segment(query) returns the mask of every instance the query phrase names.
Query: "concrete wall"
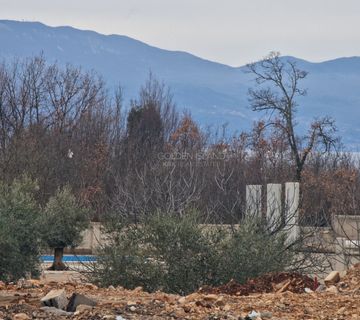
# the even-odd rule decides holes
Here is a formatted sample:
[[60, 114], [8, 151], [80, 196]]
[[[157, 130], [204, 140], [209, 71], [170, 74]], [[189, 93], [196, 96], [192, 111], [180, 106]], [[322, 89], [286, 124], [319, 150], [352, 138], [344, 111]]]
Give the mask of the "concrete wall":
[[335, 215], [332, 222], [334, 231], [337, 236], [347, 238], [353, 240], [360, 240], [360, 214], [359, 216], [351, 215]]
[[82, 242], [79, 246], [74, 249], [69, 249], [68, 247], [65, 251], [65, 253], [87, 254], [94, 254], [97, 248], [103, 243], [104, 243], [104, 236], [101, 231], [101, 223], [97, 222], [91, 222], [91, 227], [84, 231], [83, 234], [83, 238]]
[[[331, 228], [319, 228], [305, 227], [299, 228], [297, 219], [298, 193], [299, 188], [298, 184], [288, 182], [285, 186], [285, 205], [284, 203], [285, 215], [289, 218], [285, 223], [285, 228], [289, 235], [295, 238], [300, 234], [304, 235], [309, 234], [312, 236], [306, 237], [305, 246], [320, 255], [326, 255], [333, 269], [344, 270], [350, 265], [360, 261], [360, 216], [344, 215], [338, 215], [334, 217]], [[101, 224], [93, 222], [89, 229], [83, 233], [83, 240], [80, 246], [72, 250], [67, 250], [67, 252], [74, 252], [78, 254], [92, 254], [96, 253], [96, 248], [105, 243], [104, 235], [101, 232]], [[267, 216], [269, 223], [274, 218], [279, 218], [279, 215], [282, 211], [282, 204], [277, 202], [280, 199], [281, 187], [272, 184], [267, 186]], [[261, 215], [261, 193], [262, 187], [257, 185], [247, 186], [246, 192], [247, 204], [247, 214], [254, 217]], [[270, 218], [270, 214], [275, 215]]]

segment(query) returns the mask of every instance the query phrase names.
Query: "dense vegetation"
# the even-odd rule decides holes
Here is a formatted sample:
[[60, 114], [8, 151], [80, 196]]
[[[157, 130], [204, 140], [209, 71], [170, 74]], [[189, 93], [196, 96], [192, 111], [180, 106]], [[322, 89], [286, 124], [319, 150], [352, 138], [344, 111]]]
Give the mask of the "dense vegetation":
[[[250, 104], [254, 111], [270, 112], [269, 121], [257, 121], [250, 132], [229, 133], [226, 128], [200, 127], [188, 112], [179, 113], [167, 88], [150, 75], [148, 80], [140, 90], [138, 98], [124, 107], [120, 89], [110, 92], [101, 77], [69, 65], [63, 67], [47, 63], [42, 56], [0, 64], [0, 178], [2, 191], [0, 197], [0, 265], [2, 277], [17, 277], [35, 269], [34, 261], [38, 254], [38, 238], [53, 248], [76, 245], [80, 231], [86, 226], [87, 219], [81, 218], [90, 211], [92, 220], [105, 222], [110, 215], [114, 226], [120, 227], [110, 234], [118, 245], [103, 250], [103, 266], [112, 262], [111, 268], [141, 268], [149, 281], [146, 285], [149, 289], [157, 289], [159, 284], [150, 282], [157, 278], [167, 290], [179, 292], [190, 290], [190, 281], [198, 285], [209, 282], [209, 270], [213, 284], [234, 277], [240, 280], [252, 272], [246, 269], [249, 263], [256, 274], [266, 271], [262, 266], [274, 267], [257, 258], [269, 259], [262, 244], [267, 241], [270, 246], [269, 253], [280, 245], [278, 233], [269, 240], [266, 232], [259, 232], [257, 224], [244, 223], [245, 201], [245, 185], [252, 184], [280, 183], [297, 180], [302, 182], [301, 223], [319, 226], [330, 225], [332, 214], [358, 214], [360, 177], [357, 162], [348, 154], [336, 152], [338, 144], [333, 120], [326, 117], [312, 123], [307, 134], [297, 133], [296, 125], [297, 98], [306, 95], [300, 84], [306, 74], [291, 63], [283, 62], [275, 53], [257, 65], [249, 65], [249, 72], [253, 74], [259, 86], [250, 91]], [[219, 240], [215, 234], [210, 236], [188, 217], [188, 211], [197, 211], [197, 221], [204, 223], [242, 223], [242, 227]], [[110, 273], [101, 281], [133, 285], [143, 282], [136, 273], [122, 278]], [[51, 227], [40, 237], [36, 224], [41, 214], [43, 223], [69, 227], [57, 235]], [[141, 260], [127, 258], [145, 247], [148, 257], [165, 264], [147, 263]], [[32, 193], [18, 181], [25, 175], [38, 185]], [[7, 267], [21, 256], [22, 262], [8, 275]], [[124, 237], [121, 232], [124, 224], [136, 226]], [[177, 285], [176, 276], [189, 286], [187, 290]], [[237, 251], [237, 256], [228, 255], [228, 260], [224, 259], [225, 253]], [[145, 227], [143, 235], [136, 227], [140, 223]], [[177, 246], [170, 241], [179, 232]], [[183, 250], [189, 250], [191, 259], [185, 259]], [[73, 235], [71, 239], [61, 239], [65, 233]], [[256, 244], [251, 247], [243, 245], [253, 240]], [[187, 238], [195, 237], [188, 248]], [[163, 267], [176, 273], [162, 272]], [[180, 229], [165, 232], [178, 225]], [[274, 269], [286, 267], [275, 264]], [[75, 196], [66, 193], [71, 189]], [[221, 267], [220, 260], [226, 261]]]
[[243, 282], [250, 278], [268, 272], [282, 271], [291, 266], [293, 261], [293, 251], [287, 250], [286, 237], [285, 233], [278, 233], [274, 234], [263, 228], [260, 221], [247, 219], [239, 226], [232, 228], [228, 225], [218, 225], [200, 224], [201, 220], [196, 212], [190, 211], [181, 216], [158, 213], [142, 220], [140, 225], [129, 224], [125, 221], [119, 221], [114, 228], [114, 222], [106, 227], [109, 236], [109, 241], [99, 252], [98, 261], [93, 267], [92, 280], [104, 286], [115, 285], [121, 285], [131, 289], [141, 285], [147, 291], [162, 290], [166, 292], [185, 294], [192, 292], [205, 285], [218, 285], [226, 283], [232, 279]]

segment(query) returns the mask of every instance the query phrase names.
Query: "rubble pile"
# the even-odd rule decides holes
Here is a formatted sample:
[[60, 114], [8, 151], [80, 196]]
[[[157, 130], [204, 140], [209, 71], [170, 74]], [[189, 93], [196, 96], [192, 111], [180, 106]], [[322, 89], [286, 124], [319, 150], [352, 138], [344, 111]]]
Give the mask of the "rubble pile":
[[304, 293], [306, 288], [314, 290], [317, 288], [317, 282], [307, 276], [297, 273], [292, 273], [282, 272], [280, 273], [271, 273], [249, 280], [244, 284], [240, 284], [233, 280], [222, 286], [211, 288], [213, 287], [205, 287], [200, 289], [200, 292], [204, 293], [223, 294], [242, 296], [244, 296], [255, 293], [262, 293], [279, 292], [289, 291], [295, 293]]
[[358, 263], [349, 268], [349, 269], [346, 273], [346, 275], [342, 278], [340, 282], [340, 286], [347, 287], [346, 289], [354, 291], [359, 290], [360, 292], [360, 263]]
[[121, 287], [99, 288], [91, 283], [67, 282], [50, 282], [46, 283], [33, 280], [27, 280], [14, 284], [8, 284], [0, 283], [0, 320], [59, 319], [90, 320], [170, 319], [199, 319], [214, 320], [219, 319], [242, 320], [258, 320], [265, 319], [278, 320], [307, 319], [340, 320], [345, 319], [360, 320], [360, 289], [360, 265], [350, 269], [346, 275], [342, 278], [338, 272], [329, 273], [325, 286], [325, 281], [314, 291], [312, 279], [304, 276], [286, 273], [267, 275], [249, 281], [240, 288], [241, 295], [237, 295], [239, 285], [232, 282], [222, 288], [209, 288], [184, 296], [162, 293], [164, 292], [147, 293], [140, 287], [133, 290], [127, 290]]

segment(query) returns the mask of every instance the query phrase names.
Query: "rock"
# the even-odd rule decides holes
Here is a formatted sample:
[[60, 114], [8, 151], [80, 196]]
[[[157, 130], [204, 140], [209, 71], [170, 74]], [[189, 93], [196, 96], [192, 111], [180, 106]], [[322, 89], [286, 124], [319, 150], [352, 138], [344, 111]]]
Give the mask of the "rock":
[[273, 316], [271, 312], [261, 312], [260, 315], [261, 318], [264, 319], [269, 319], [273, 317], [271, 316]]
[[345, 313], [346, 309], [346, 307], [341, 307], [341, 308], [337, 310], [336, 314], [341, 315], [343, 315]]
[[136, 311], [136, 307], [133, 305], [131, 306], [130, 306], [129, 310], [132, 312]]
[[181, 304], [185, 304], [187, 302], [186, 297], [180, 297], [182, 298], [178, 299], [178, 303]]
[[313, 289], [312, 291], [310, 288], [306, 288], [304, 289], [305, 293], [313, 293]]
[[91, 283], [86, 283], [83, 285], [92, 290], [96, 290], [99, 288], [97, 286]]
[[191, 306], [187, 305], [186, 305], [182, 307], [184, 308], [183, 309], [185, 313], [190, 313], [192, 309]]
[[260, 318], [260, 313], [257, 312], [253, 310], [253, 311], [249, 313], [247, 317], [251, 319], [255, 319]]
[[27, 281], [33, 285], [33, 287], [40, 287], [41, 285], [41, 284], [40, 280], [36, 279], [31, 279]]
[[205, 295], [203, 298], [204, 300], [209, 302], [218, 300], [218, 296], [215, 294], [207, 294], [209, 295]]
[[335, 284], [340, 281], [340, 273], [337, 271], [333, 271], [325, 278], [324, 282], [327, 287], [331, 286], [331, 285]]
[[338, 286], [340, 289], [345, 289], [349, 287], [350, 286], [346, 283], [344, 282], [340, 282], [339, 281]]
[[228, 304], [226, 304], [223, 308], [224, 311], [227, 312], [231, 310], [231, 306]]
[[325, 291], [327, 287], [325, 285], [321, 284], [320, 284], [315, 291], [318, 292], [324, 292]]
[[40, 309], [45, 312], [51, 314], [59, 316], [70, 316], [74, 314], [71, 312], [64, 311], [64, 310], [53, 307], [49, 307], [45, 306], [47, 307], [41, 307]]
[[117, 317], [119, 316], [111, 315], [105, 315], [101, 318], [104, 320], [117, 320]]
[[86, 305], [92, 307], [96, 306], [97, 302], [85, 296], [80, 294], [74, 293], [71, 297], [66, 309], [66, 311], [71, 312], [77, 311], [76, 310], [79, 305]]
[[41, 299], [41, 304], [44, 306], [50, 307], [54, 307], [60, 309], [65, 310], [68, 304], [68, 300], [64, 289], [59, 289], [61, 290], [51, 290], [46, 296]]
[[215, 301], [215, 305], [220, 307], [225, 305], [224, 297], [222, 296], [221, 296]]
[[336, 286], [333, 285], [331, 286], [324, 291], [335, 294], [339, 293], [339, 291]]
[[82, 313], [83, 312], [87, 310], [92, 310], [93, 307], [88, 305], [81, 304], [76, 307], [76, 312]]
[[16, 320], [29, 320], [31, 319], [27, 314], [23, 313], [17, 313], [19, 314], [15, 314], [13, 319]]
[[107, 288], [112, 291], [116, 290], [114, 286], [111, 285]]
[[0, 307], [2, 306], [6, 306], [18, 300], [14, 295], [8, 295], [0, 294]]
[[40, 286], [40, 281], [38, 280], [30, 279], [26, 279], [22, 278], [18, 280], [17, 284], [17, 288], [20, 289], [28, 289], [38, 287]]
[[138, 304], [134, 301], [128, 301], [127, 304], [127, 306], [133, 306]]

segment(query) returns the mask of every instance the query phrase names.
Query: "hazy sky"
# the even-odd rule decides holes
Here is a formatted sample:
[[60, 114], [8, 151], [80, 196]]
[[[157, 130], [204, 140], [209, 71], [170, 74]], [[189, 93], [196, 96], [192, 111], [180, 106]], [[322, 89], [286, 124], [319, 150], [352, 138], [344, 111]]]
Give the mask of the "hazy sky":
[[126, 35], [165, 49], [187, 51], [208, 59], [236, 66], [261, 58], [271, 51], [279, 51], [285, 55], [292, 55], [312, 61], [320, 61], [338, 57], [360, 55], [360, 0], [212, 0], [7, 0], [0, 0], [0, 19], [39, 21], [52, 26], [69, 25], [82, 29], [91, 29], [101, 33]]

